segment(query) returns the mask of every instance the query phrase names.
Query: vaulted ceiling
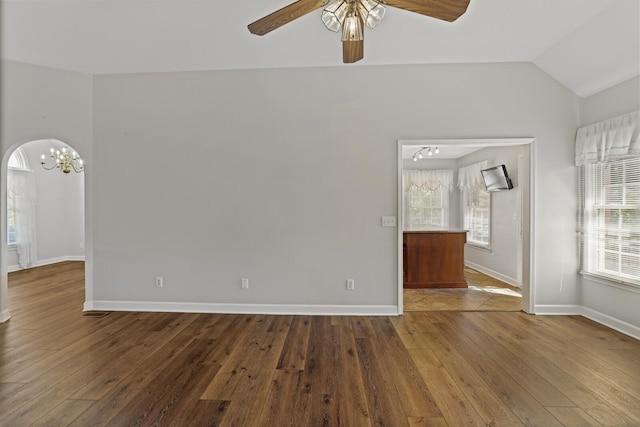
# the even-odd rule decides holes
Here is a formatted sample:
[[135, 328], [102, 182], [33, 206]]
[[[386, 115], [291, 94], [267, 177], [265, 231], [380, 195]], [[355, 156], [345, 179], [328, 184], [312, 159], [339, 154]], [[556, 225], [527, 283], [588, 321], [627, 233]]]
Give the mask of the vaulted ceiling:
[[378, 28], [365, 30], [365, 58], [355, 64], [342, 64], [340, 35], [326, 30], [320, 18], [321, 10], [317, 10], [264, 36], [251, 35], [247, 29], [248, 24], [292, 2], [286, 0], [1, 0], [1, 58], [93, 74], [325, 66], [358, 67], [367, 65], [502, 62], [532, 62], [580, 96], [585, 97], [640, 74], [640, 8], [638, 0], [471, 0], [467, 13], [452, 24], [390, 7]]

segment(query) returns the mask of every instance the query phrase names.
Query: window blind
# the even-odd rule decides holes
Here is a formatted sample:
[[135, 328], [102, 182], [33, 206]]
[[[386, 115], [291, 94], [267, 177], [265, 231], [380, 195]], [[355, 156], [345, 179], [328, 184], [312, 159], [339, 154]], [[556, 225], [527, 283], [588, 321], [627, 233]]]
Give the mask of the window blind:
[[582, 241], [582, 272], [640, 286], [640, 157], [608, 161], [597, 163], [585, 164], [580, 167], [580, 214], [579, 222]]

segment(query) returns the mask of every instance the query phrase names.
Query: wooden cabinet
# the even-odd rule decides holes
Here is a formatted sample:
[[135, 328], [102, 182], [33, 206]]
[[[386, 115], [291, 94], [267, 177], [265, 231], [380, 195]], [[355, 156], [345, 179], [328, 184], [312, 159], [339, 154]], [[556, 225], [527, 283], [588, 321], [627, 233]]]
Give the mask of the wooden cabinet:
[[467, 288], [467, 283], [464, 277], [464, 246], [466, 242], [466, 231], [409, 231], [403, 233], [403, 264], [404, 288]]

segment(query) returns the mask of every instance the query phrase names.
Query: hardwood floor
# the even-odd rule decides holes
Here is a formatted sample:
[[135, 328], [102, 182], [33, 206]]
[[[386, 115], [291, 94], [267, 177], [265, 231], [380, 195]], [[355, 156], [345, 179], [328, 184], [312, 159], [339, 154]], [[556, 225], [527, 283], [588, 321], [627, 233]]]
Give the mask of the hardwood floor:
[[0, 325], [0, 426], [54, 425], [165, 426], [464, 426], [468, 425], [611, 426], [640, 426], [640, 342], [580, 317], [532, 316], [519, 312], [411, 312], [401, 317], [282, 316], [112, 312], [103, 317], [88, 317], [81, 312], [84, 297], [82, 263], [70, 262], [11, 274], [9, 292], [12, 320]]
[[404, 311], [410, 311], [521, 311], [521, 290], [473, 269], [466, 267], [464, 274], [468, 284], [468, 288], [413, 289], [404, 289]]

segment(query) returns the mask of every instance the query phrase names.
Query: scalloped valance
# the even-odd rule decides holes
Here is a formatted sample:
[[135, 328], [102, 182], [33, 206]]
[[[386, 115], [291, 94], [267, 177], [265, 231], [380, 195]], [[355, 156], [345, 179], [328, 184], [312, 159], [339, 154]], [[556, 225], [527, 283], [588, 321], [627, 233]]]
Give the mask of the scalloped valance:
[[449, 169], [439, 170], [411, 170], [403, 170], [403, 188], [405, 192], [412, 188], [425, 189], [432, 191], [442, 188], [452, 192], [453, 190], [453, 170]]
[[458, 175], [458, 187], [462, 192], [465, 188], [469, 189], [475, 186], [480, 186], [484, 187], [484, 183], [482, 177], [481, 170], [488, 168], [488, 161], [487, 160], [472, 164], [459, 168]]
[[576, 136], [576, 144], [575, 163], [577, 167], [585, 164], [602, 162], [610, 160], [640, 156], [640, 110], [607, 120], [579, 128]]

